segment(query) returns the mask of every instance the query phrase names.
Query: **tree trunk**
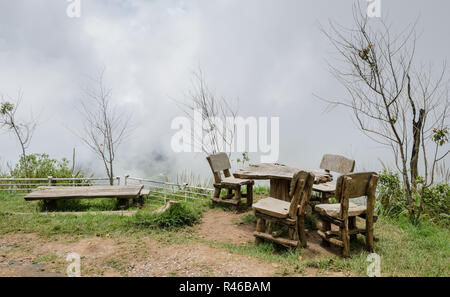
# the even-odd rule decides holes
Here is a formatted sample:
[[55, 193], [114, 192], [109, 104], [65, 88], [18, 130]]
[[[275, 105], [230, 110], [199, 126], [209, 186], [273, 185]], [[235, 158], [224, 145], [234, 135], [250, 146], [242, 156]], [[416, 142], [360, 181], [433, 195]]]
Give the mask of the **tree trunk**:
[[113, 162], [111, 161], [109, 165], [110, 170], [109, 171], [110, 177], [109, 175], [110, 181], [110, 185], [112, 186], [114, 185], [114, 181], [113, 166]]
[[418, 164], [420, 148], [421, 138], [421, 133], [423, 122], [425, 112], [422, 108], [419, 113], [419, 119], [416, 121], [413, 120], [413, 143], [410, 162], [411, 177], [411, 181], [413, 189], [417, 191], [416, 179], [417, 181], [418, 175]]

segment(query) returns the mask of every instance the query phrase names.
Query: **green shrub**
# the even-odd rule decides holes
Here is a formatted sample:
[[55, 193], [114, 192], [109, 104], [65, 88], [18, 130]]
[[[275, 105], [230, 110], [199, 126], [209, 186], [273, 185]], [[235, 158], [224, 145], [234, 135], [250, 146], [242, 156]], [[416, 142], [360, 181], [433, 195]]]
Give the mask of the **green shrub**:
[[185, 203], [180, 203], [176, 204], [173, 204], [169, 210], [160, 214], [154, 213], [149, 213], [139, 212], [133, 216], [132, 221], [133, 224], [145, 227], [155, 227], [167, 229], [176, 228], [187, 226], [192, 226], [200, 221], [202, 210], [198, 208], [196, 208], [189, 206]]
[[[61, 160], [52, 159], [48, 154], [42, 153], [44, 154], [31, 154], [27, 156], [27, 160], [29, 175], [30, 178], [46, 178], [50, 176], [57, 178], [65, 178], [78, 177], [82, 178], [85, 176], [80, 172], [72, 172], [72, 170], [69, 166], [69, 161], [64, 158]], [[26, 178], [25, 164], [24, 159], [22, 156], [19, 161], [14, 168], [10, 169], [10, 176], [17, 178]]]
[[424, 194], [424, 214], [436, 223], [447, 225], [450, 225], [450, 184], [437, 184], [425, 189]]
[[399, 178], [398, 174], [390, 171], [384, 170], [379, 175], [379, 179], [378, 183], [377, 192], [376, 211], [380, 213], [389, 217], [396, 217], [401, 214], [407, 211], [407, 202], [405, 198], [403, 186]]
[[309, 230], [317, 230], [317, 216], [314, 214], [310, 214], [312, 215], [306, 215], [305, 218], [305, 228]]
[[[377, 212], [391, 218], [397, 218], [407, 214], [408, 212], [408, 205], [403, 185], [397, 173], [384, 170], [379, 175], [379, 180], [377, 190], [377, 197], [375, 207]], [[431, 221], [438, 224], [442, 224], [446, 225], [450, 224], [450, 186], [447, 184], [435, 184], [425, 189], [424, 193], [423, 214], [422, 219]], [[417, 200], [415, 205], [419, 205], [420, 197], [417, 192], [415, 196]]]

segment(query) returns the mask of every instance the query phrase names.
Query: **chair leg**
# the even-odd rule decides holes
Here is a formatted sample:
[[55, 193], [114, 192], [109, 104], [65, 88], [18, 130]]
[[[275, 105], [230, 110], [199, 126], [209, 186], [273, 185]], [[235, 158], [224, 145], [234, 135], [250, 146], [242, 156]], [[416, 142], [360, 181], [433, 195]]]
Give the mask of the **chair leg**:
[[[350, 217], [348, 218], [349, 222], [349, 230], [353, 230], [356, 229], [356, 217]], [[354, 234], [350, 235], [350, 241], [353, 241], [357, 239], [357, 234]]]
[[[264, 233], [266, 228], [265, 224], [265, 220], [261, 218], [257, 218], [257, 220], [256, 231]], [[263, 240], [261, 238], [257, 237], [255, 237], [255, 243], [261, 243]]]
[[250, 207], [252, 206], [253, 202], [253, 185], [247, 185], [247, 206]]
[[375, 239], [374, 234], [373, 219], [373, 215], [371, 219], [368, 219], [368, 217], [366, 217], [366, 234], [365, 232], [366, 239], [366, 249], [371, 252], [373, 252], [374, 248], [374, 241]]
[[322, 192], [321, 195], [321, 203], [325, 204], [329, 204], [329, 197], [328, 193]]
[[348, 223], [344, 223], [345, 225], [344, 227], [340, 227], [340, 229], [341, 239], [343, 243], [342, 254], [343, 257], [349, 257], [350, 255], [350, 240], [348, 230]]
[[[331, 230], [331, 223], [325, 220], [321, 219], [320, 218], [321, 231], [325, 232], [324, 233]], [[327, 247], [330, 247], [330, 243], [329, 242], [322, 238], [322, 244]]]
[[233, 196], [232, 191], [233, 191], [232, 188], [228, 188], [227, 191], [227, 197], [225, 198], [229, 199], [228, 198]]
[[237, 205], [233, 205], [232, 208], [233, 210], [237, 210], [239, 205], [240, 205], [241, 197], [242, 199], [241, 187], [239, 187], [234, 189], [234, 199], [238, 202]]
[[220, 187], [216, 187], [214, 191], [213, 197], [216, 198], [220, 198], [221, 189]]
[[300, 241], [302, 247], [305, 248], [307, 247], [307, 239], [305, 230], [304, 217], [305, 216], [301, 215], [298, 217], [297, 226], [297, 231], [298, 237]]

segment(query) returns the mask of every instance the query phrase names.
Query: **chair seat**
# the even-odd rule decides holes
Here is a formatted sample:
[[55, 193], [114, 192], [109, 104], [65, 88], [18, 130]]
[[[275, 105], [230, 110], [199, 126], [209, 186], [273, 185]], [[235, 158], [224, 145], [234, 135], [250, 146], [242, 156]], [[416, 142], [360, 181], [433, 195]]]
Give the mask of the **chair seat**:
[[[340, 209], [341, 205], [342, 204], [339, 203], [335, 204], [320, 204], [315, 206], [315, 210], [319, 212], [321, 214], [326, 215], [337, 218], [340, 218]], [[348, 216], [357, 216], [366, 212], [366, 206], [362, 205], [358, 205], [354, 203], [350, 202], [349, 205]]]
[[336, 190], [336, 184], [335, 184], [329, 182], [327, 183], [314, 184], [313, 186], [313, 190], [319, 192], [334, 193]]
[[252, 205], [253, 209], [259, 212], [273, 217], [280, 218], [287, 218], [289, 213], [290, 203], [282, 200], [270, 197], [259, 200], [257, 203], [256, 203]]
[[233, 186], [238, 185], [244, 185], [253, 184], [254, 182], [253, 180], [245, 179], [241, 179], [233, 177], [226, 177], [221, 180], [221, 184], [224, 185], [229, 185]]

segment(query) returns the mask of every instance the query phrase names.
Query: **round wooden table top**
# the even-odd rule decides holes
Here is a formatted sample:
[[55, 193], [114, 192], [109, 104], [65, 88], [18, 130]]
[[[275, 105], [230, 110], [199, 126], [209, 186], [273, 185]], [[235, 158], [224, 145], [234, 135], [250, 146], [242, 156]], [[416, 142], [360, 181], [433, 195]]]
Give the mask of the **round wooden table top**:
[[262, 164], [250, 165], [249, 167], [243, 168], [239, 170], [233, 174], [235, 178], [252, 179], [260, 180], [269, 179], [274, 179], [291, 180], [296, 172], [302, 170], [310, 172], [315, 175], [315, 183], [323, 183], [331, 181], [333, 179], [331, 174], [324, 171], [294, 168], [282, 164], [272, 163], [260, 163]]

